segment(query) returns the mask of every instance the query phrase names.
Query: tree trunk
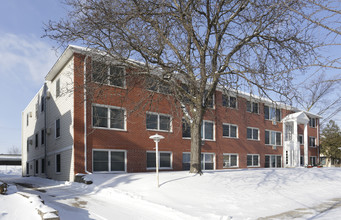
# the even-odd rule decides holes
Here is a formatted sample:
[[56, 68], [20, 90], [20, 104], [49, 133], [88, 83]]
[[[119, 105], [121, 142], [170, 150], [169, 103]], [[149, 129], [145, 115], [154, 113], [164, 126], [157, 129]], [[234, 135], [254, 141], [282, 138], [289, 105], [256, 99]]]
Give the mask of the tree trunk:
[[201, 119], [197, 121], [199, 122], [193, 122], [191, 125], [191, 156], [190, 173], [199, 173], [200, 175], [202, 174], [201, 165]]

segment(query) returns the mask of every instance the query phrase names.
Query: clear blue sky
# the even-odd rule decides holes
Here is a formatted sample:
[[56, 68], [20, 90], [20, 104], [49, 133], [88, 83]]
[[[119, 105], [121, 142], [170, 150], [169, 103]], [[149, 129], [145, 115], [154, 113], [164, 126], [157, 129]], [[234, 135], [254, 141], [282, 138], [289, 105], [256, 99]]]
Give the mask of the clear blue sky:
[[44, 34], [43, 23], [49, 20], [57, 19], [65, 15], [64, 5], [56, 0], [6, 0], [1, 2], [0, 9], [0, 92], [1, 109], [0, 107], [0, 153], [7, 153], [8, 149], [13, 146], [21, 148], [21, 113], [42, 85], [44, 81], [44, 77], [58, 58], [58, 54], [53, 50], [54, 42], [48, 39], [40, 37]]
[[[2, 0], [0, 7], [0, 74], [1, 78], [0, 83], [0, 99], [1, 103], [0, 114], [0, 153], [7, 153], [8, 149], [13, 146], [21, 148], [21, 113], [43, 84], [45, 76], [57, 59], [60, 54], [51, 49], [57, 44], [46, 38], [40, 38], [44, 34], [43, 23], [48, 23], [48, 20], [58, 20], [65, 15], [64, 5], [58, 0]], [[340, 56], [341, 51], [336, 49], [333, 51]], [[341, 74], [340, 71], [333, 74]]]

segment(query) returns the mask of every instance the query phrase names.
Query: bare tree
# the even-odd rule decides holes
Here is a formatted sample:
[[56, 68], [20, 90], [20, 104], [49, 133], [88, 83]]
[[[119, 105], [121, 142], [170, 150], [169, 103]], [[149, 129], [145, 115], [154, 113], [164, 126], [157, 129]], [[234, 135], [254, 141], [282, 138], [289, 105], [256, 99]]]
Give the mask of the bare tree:
[[21, 149], [20, 148], [13, 145], [12, 147], [8, 149], [8, 154], [21, 154]]
[[143, 63], [143, 71], [146, 76], [151, 75], [161, 84], [169, 86], [173, 99], [182, 110], [183, 116], [190, 127], [191, 139], [191, 165], [190, 172], [201, 173], [200, 155], [201, 151], [201, 127], [202, 121], [217, 87], [228, 89], [240, 89], [263, 96], [270, 97], [274, 94], [278, 94], [281, 99], [287, 97], [292, 90], [292, 80], [295, 70], [306, 68], [311, 65], [321, 65], [318, 49], [324, 45], [316, 36], [316, 31], [320, 28], [336, 34], [340, 34], [324, 27], [320, 20], [316, 20], [311, 9], [321, 5], [319, 9], [324, 11], [326, 17], [336, 12], [323, 9], [324, 1], [270, 0], [261, 1], [249, 0], [220, 0], [216, 1], [206, 0], [85, 0], [67, 0], [66, 4], [71, 7], [68, 17], [57, 21], [50, 21], [46, 26], [46, 36], [58, 42], [62, 46], [74, 42], [82, 44], [93, 50], [103, 51], [106, 55], [122, 63], [131, 64], [130, 58]]

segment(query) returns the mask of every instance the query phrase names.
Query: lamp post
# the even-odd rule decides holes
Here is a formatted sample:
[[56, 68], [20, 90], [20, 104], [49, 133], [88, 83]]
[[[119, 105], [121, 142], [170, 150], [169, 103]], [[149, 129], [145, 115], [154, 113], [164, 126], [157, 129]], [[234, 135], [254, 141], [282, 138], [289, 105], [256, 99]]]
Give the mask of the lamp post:
[[159, 187], [159, 163], [158, 148], [158, 144], [161, 139], [164, 139], [164, 137], [160, 135], [156, 134], [149, 137], [149, 138], [154, 140], [156, 148], [156, 166], [157, 182], [157, 187]]

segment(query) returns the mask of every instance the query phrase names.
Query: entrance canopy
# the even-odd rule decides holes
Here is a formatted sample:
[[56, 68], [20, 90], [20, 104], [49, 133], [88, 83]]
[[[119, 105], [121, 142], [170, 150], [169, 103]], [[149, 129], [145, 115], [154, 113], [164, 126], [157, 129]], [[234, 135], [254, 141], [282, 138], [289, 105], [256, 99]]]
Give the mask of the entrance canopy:
[[309, 118], [308, 117], [305, 113], [301, 111], [302, 112], [298, 112], [291, 114], [288, 115], [282, 119], [282, 122], [286, 122], [295, 121], [298, 123], [296, 124], [307, 124], [309, 122]]

